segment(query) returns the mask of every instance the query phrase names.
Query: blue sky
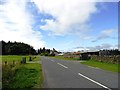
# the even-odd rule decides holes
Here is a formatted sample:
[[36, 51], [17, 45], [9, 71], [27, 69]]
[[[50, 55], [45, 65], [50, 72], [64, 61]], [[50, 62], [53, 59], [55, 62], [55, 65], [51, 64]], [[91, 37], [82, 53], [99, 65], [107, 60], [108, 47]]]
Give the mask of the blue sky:
[[10, 1], [12, 0], [6, 0], [6, 2], [0, 4], [0, 13], [1, 11], [0, 20], [0, 39], [6, 41], [17, 41], [27, 43], [31, 45], [36, 49], [43, 47], [50, 48], [50, 49], [54, 48], [60, 51], [71, 51], [86, 50], [95, 51], [93, 50], [108, 49], [112, 49], [117, 48], [118, 42], [118, 3], [116, 2], [84, 2], [84, 3], [79, 0], [71, 0], [71, 2], [68, 1], [70, 0], [62, 0], [58, 1], [54, 0], [33, 0], [29, 1], [21, 0], [20, 1], [16, 0]]

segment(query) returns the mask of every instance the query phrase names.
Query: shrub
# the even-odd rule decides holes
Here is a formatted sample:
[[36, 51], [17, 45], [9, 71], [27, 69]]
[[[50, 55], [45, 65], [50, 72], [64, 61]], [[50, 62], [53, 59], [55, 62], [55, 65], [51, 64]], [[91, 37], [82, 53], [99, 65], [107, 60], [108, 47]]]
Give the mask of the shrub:
[[2, 84], [3, 86], [1, 87], [5, 88], [9, 87], [9, 83], [11, 83], [12, 82], [14, 78], [13, 78], [15, 75], [15, 67], [12, 65], [2, 65]]

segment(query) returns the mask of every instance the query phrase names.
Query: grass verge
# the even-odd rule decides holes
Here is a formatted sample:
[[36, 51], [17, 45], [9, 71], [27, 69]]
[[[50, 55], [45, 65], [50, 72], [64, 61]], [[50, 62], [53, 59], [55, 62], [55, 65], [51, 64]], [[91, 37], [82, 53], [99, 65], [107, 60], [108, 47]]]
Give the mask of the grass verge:
[[[18, 62], [19, 61], [21, 60], [23, 56], [19, 55], [3, 55], [2, 58], [2, 62], [7, 61], [8, 62], [12, 62], [13, 60]], [[25, 56], [26, 58], [27, 61], [29, 58], [29, 56]]]
[[34, 64], [36, 63], [32, 64], [34, 63], [30, 64], [25, 64], [21, 65], [11, 68], [9, 67], [11, 66], [6, 66], [8, 67], [4, 66], [3, 69], [3, 78], [2, 76], [3, 82], [3, 88], [40, 88], [42, 87], [43, 79], [42, 73], [42, 69], [40, 64]]
[[115, 72], [119, 72], [120, 74], [120, 70], [118, 68], [118, 64], [114, 64], [110, 63], [101, 62], [93, 60], [88, 60], [84, 62], [81, 62], [81, 64], [83, 64], [88, 65], [93, 67], [97, 67], [101, 69], [110, 71]]
[[[41, 88], [42, 86], [43, 80], [42, 71], [42, 67], [40, 63], [31, 63], [23, 64], [17, 63], [13, 65], [12, 63], [8, 63], [6, 66], [3, 62], [2, 69], [2, 85], [3, 83], [2, 87], [5, 88], [26, 88], [24, 89], [31, 88]], [[13, 60], [17, 61], [21, 60], [21, 57], [23, 56], [12, 56], [8, 55], [10, 56], [2, 56], [2, 60], [5, 61], [12, 62]], [[36, 61], [40, 60], [39, 56], [38, 58], [37, 56], [33, 61], [35, 60]], [[27, 60], [29, 57], [30, 56], [26, 56]]]
[[[2, 55], [2, 56], [0, 56], [2, 58], [2, 62], [8, 61], [7, 62], [13, 62], [14, 60], [15, 62], [19, 62], [22, 59], [22, 57], [26, 57], [26, 61], [29, 61], [30, 56], [33, 58], [34, 58], [33, 61], [37, 61], [41, 59], [38, 56], [32, 56], [31, 54], [30, 56], [24, 55], [24, 56], [21, 55]], [[35, 57], [35, 58], [34, 58]]]

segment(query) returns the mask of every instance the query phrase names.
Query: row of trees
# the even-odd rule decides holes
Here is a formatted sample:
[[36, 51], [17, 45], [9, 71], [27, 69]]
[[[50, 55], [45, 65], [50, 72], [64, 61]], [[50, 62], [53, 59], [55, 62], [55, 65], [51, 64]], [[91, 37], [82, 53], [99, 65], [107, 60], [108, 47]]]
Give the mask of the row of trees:
[[120, 55], [120, 51], [117, 49], [106, 50], [104, 49], [105, 50], [100, 50], [99, 53], [99, 55]]
[[46, 50], [44, 46], [43, 48], [38, 49], [38, 54], [46, 56], [54, 56], [56, 52], [57, 53], [58, 53], [53, 47], [53, 50], [47, 49]]
[[19, 42], [12, 42], [8, 41], [10, 42], [0, 41], [1, 44], [2, 42], [2, 55], [26, 55], [33, 54], [31, 55], [36, 54], [37, 54], [35, 49], [31, 46], [27, 44]]
[[42, 48], [38, 49], [38, 54], [47, 54], [45, 53], [49, 54], [50, 53], [50, 49], [45, 49], [45, 48], [44, 46], [42, 50]]

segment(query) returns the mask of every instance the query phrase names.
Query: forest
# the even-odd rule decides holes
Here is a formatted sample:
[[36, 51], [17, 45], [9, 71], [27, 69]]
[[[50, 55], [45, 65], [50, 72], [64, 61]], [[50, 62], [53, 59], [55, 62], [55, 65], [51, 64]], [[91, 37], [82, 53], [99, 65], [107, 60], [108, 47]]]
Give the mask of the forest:
[[2, 55], [36, 55], [37, 53], [35, 49], [31, 46], [22, 42], [15, 42], [17, 41], [13, 42], [9, 41], [8, 42], [2, 41], [0, 41], [0, 45], [2, 45]]

